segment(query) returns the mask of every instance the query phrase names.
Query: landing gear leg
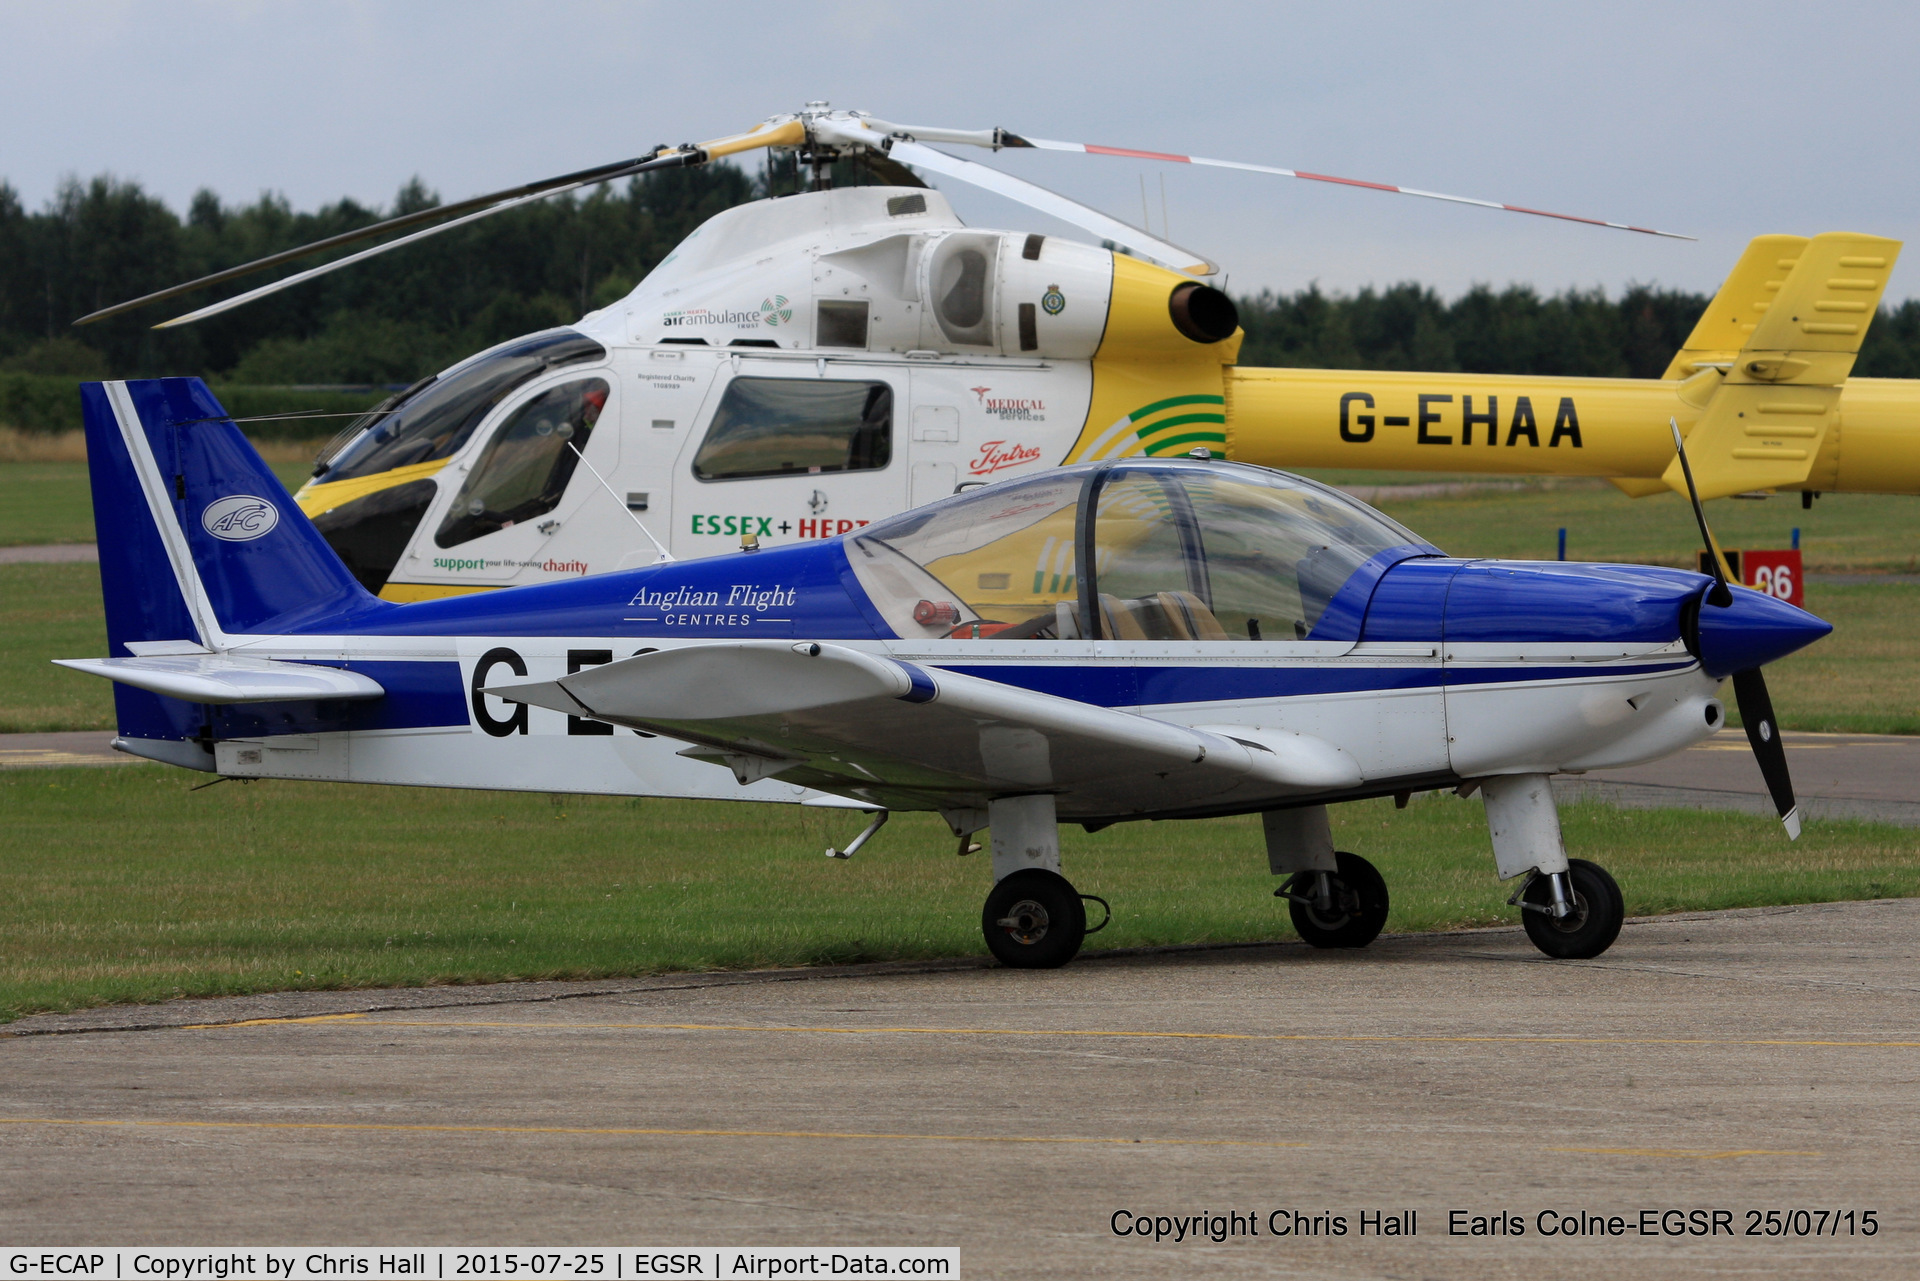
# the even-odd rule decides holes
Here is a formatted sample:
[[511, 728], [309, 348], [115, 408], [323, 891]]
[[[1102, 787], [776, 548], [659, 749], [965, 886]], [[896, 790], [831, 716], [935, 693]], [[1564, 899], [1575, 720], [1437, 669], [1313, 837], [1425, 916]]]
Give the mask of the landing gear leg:
[[982, 929], [989, 949], [1003, 964], [1015, 968], [1057, 968], [1077, 955], [1087, 932], [1083, 899], [1061, 873], [1054, 799], [1051, 794], [997, 799], [988, 806], [995, 883], [982, 911]]
[[1617, 938], [1624, 919], [1624, 900], [1614, 879], [1600, 866], [1585, 860], [1569, 860], [1564, 851], [1554, 798], [1546, 774], [1492, 777], [1480, 783], [1499, 872], [1502, 879], [1527, 874], [1528, 879], [1510, 900], [1523, 908], [1523, 925], [1530, 939], [1543, 954], [1559, 959], [1587, 959], [1604, 953]]

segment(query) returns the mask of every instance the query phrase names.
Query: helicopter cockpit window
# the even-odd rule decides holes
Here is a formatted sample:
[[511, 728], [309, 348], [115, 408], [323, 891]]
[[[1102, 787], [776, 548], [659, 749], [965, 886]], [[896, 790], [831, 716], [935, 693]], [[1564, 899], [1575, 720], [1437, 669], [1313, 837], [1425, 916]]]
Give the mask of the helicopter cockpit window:
[[511, 392], [548, 368], [603, 359], [607, 353], [599, 343], [569, 328], [533, 335], [477, 358], [387, 404], [354, 426], [367, 429], [338, 453], [316, 477], [326, 483], [378, 474], [398, 468], [447, 458], [464, 445], [485, 415]]
[[539, 394], [513, 413], [489, 441], [435, 536], [438, 546], [450, 547], [548, 513], [558, 505], [609, 397], [609, 385], [597, 377], [562, 384]]
[[884, 521], [847, 539], [847, 556], [868, 598], [900, 637], [916, 639], [1046, 640], [1079, 638], [1074, 516], [1086, 473], [1072, 471], [1005, 483]]
[[1289, 475], [1241, 467], [1197, 465], [1133, 466], [1110, 472], [1098, 495], [1094, 523], [1101, 636], [1118, 640], [1230, 641], [1305, 639], [1331, 599], [1355, 569], [1380, 550], [1424, 540], [1337, 491]]
[[705, 481], [884, 469], [891, 462], [892, 388], [885, 382], [809, 379], [738, 377], [731, 381], [692, 464], [696, 477]]
[[978, 346], [993, 346], [993, 293], [998, 237], [958, 234], [945, 237], [936, 250], [930, 268], [930, 283], [935, 315], [946, 337], [954, 343]]

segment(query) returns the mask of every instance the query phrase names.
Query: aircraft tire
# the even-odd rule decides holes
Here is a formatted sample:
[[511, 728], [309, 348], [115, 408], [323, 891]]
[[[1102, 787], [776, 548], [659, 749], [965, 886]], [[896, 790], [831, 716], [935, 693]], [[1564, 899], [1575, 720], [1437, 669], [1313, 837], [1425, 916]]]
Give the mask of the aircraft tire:
[[1028, 869], [1008, 875], [994, 886], [983, 907], [982, 928], [989, 949], [1000, 962], [1011, 968], [1057, 968], [1075, 958], [1086, 935], [1086, 915], [1083, 901], [1070, 883], [1060, 874], [1042, 869]]
[[1389, 910], [1389, 894], [1383, 878], [1370, 861], [1349, 852], [1336, 852], [1336, 869], [1333, 874], [1335, 905], [1331, 915], [1324, 915], [1310, 901], [1316, 891], [1316, 872], [1297, 873], [1285, 886], [1291, 920], [1300, 937], [1312, 946], [1324, 948], [1363, 948], [1373, 941], [1383, 929]]
[[[1522, 921], [1529, 938], [1542, 953], [1557, 959], [1588, 959], [1604, 953], [1617, 938], [1624, 920], [1624, 899], [1616, 882], [1603, 868], [1585, 859], [1569, 860], [1569, 875], [1575, 896], [1576, 912], [1560, 921], [1541, 911], [1523, 910]], [[1551, 891], [1546, 877], [1537, 877], [1528, 885], [1523, 902], [1544, 907], [1551, 903]]]

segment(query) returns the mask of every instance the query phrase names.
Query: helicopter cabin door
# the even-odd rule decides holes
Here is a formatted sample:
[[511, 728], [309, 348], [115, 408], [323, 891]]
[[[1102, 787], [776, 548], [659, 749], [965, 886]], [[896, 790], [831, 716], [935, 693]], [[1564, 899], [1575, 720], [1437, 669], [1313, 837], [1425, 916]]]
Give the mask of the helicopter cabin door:
[[673, 551], [685, 557], [737, 552], [747, 536], [764, 546], [785, 545], [848, 533], [903, 509], [908, 497], [906, 448], [907, 381], [903, 371], [853, 361], [738, 357], [702, 407], [702, 419], [683, 450], [674, 483]]
[[458, 481], [442, 488], [453, 496], [429, 515], [421, 556], [430, 560], [419, 575], [424, 580], [501, 586], [588, 573], [586, 558], [556, 559], [550, 544], [595, 498], [599, 486], [582, 458], [603, 476], [613, 474], [619, 457], [618, 407], [609, 371], [572, 369], [523, 388], [476, 434], [478, 441], [456, 465]]

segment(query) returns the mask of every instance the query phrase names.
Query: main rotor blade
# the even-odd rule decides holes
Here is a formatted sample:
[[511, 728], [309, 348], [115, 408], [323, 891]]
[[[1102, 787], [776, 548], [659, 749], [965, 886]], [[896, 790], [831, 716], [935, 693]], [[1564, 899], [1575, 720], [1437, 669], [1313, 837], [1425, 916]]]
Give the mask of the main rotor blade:
[[1734, 672], [1732, 677], [1738, 706], [1746, 732], [1772, 799], [1790, 838], [1797, 840], [1802, 829], [1784, 751], [1764, 677], [1759, 667]]
[[987, 145], [1044, 149], [1230, 169], [1414, 196], [1669, 238], [1697, 241], [1697, 237], [1612, 221], [1542, 210], [1523, 206], [1387, 184], [1269, 166], [1177, 154], [1026, 137], [995, 130], [995, 142]]
[[1051, 215], [1180, 272], [1198, 275], [1214, 275], [1218, 268], [1204, 258], [1061, 195], [992, 168], [964, 160], [911, 141], [895, 139], [888, 153], [893, 159], [961, 180]]
[[[776, 125], [761, 125], [750, 131], [710, 142], [616, 162], [388, 219], [372, 225], [258, 259], [90, 313], [72, 323], [79, 327], [318, 253], [509, 201], [517, 203], [531, 196], [551, 195], [644, 171], [641, 166], [671, 167], [671, 163], [696, 164], [760, 147], [800, 144], [805, 138], [804, 127], [796, 120]], [[656, 160], [671, 160], [669, 165], [652, 165]], [[168, 324], [186, 323], [184, 316]]]
[[507, 199], [542, 194], [620, 175], [648, 158], [642, 157], [595, 168], [401, 216], [242, 264], [90, 313], [72, 322], [76, 327], [90, 324], [149, 304], [173, 298], [311, 255], [435, 220], [450, 217]]
[[398, 248], [530, 202], [561, 195], [586, 184], [577, 184], [522, 196], [376, 246], [308, 270], [291, 275], [200, 309], [156, 324], [152, 328], [159, 330], [186, 325], [226, 312], [272, 294]]

